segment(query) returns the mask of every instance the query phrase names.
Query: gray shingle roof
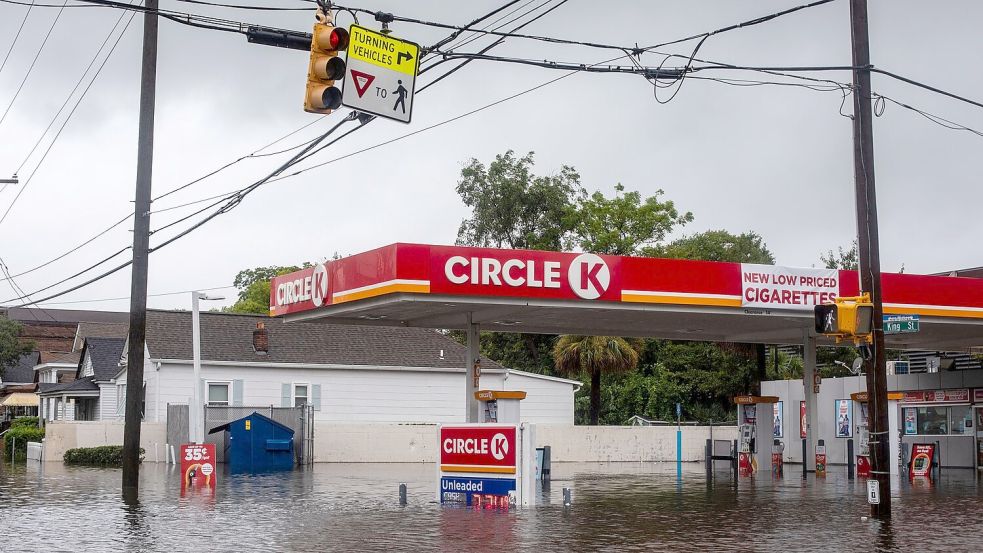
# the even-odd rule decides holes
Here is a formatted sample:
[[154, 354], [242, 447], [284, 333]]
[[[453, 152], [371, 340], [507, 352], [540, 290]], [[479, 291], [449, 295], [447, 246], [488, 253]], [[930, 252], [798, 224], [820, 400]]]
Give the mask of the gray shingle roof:
[[79, 368], [87, 355], [92, 361], [94, 381], [107, 381], [112, 379], [120, 370], [119, 364], [126, 340], [122, 338], [109, 338], [89, 337], [85, 339], [82, 354], [82, 360]]
[[123, 338], [127, 337], [128, 323], [108, 323], [80, 322], [78, 326], [77, 334], [73, 351], [78, 351], [82, 349], [85, 339], [92, 337], [115, 338]]
[[[204, 312], [200, 314], [202, 359], [213, 361], [324, 364], [407, 367], [462, 368], [466, 365], [466, 347], [434, 330], [407, 327], [356, 326], [296, 322], [287, 324], [281, 319], [255, 315], [245, 315], [211, 312]], [[191, 360], [191, 312], [149, 310], [147, 316], [147, 342], [151, 358]], [[264, 322], [270, 342], [268, 355], [258, 355], [252, 348], [252, 335], [258, 322]], [[502, 369], [501, 365], [482, 357], [482, 369]]]
[[58, 384], [51, 387], [42, 387], [38, 392], [43, 395], [55, 393], [59, 394], [69, 392], [94, 391], [99, 391], [99, 386], [93, 382], [93, 377], [86, 377], [84, 378], [75, 380], [71, 382], [63, 384]]
[[38, 364], [39, 360], [39, 353], [35, 351], [23, 355], [11, 365], [6, 367], [1, 372], [0, 376], [4, 384], [23, 383], [30, 383], [34, 382], [34, 366]]

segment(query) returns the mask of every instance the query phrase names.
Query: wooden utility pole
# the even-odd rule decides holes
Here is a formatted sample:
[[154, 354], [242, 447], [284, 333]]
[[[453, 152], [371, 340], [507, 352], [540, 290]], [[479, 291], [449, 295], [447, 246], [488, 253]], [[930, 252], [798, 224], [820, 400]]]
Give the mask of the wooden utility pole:
[[866, 382], [869, 395], [869, 420], [871, 459], [871, 474], [879, 483], [880, 503], [871, 505], [871, 516], [886, 519], [891, 515], [890, 466], [890, 443], [895, 437], [889, 435], [886, 365], [882, 302], [872, 134], [872, 113], [867, 0], [850, 0], [852, 38], [854, 115], [853, 127], [856, 203], [859, 255], [859, 277], [862, 291], [870, 293], [873, 305], [873, 341], [870, 358], [866, 362]]
[[138, 498], [143, 386], [149, 246], [149, 235], [153, 150], [158, 24], [158, 0], [147, 0], [145, 5], [138, 140], [138, 154], [134, 211], [133, 252], [128, 340], [124, 436], [122, 466], [122, 487], [124, 500], [134, 501]]

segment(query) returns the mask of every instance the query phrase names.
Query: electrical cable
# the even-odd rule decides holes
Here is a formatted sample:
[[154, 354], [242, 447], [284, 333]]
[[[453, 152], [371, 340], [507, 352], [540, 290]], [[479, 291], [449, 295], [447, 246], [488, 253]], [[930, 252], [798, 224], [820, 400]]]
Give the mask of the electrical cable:
[[135, 12], [131, 14], [123, 31], [118, 35], [112, 47], [109, 52], [103, 60], [86, 87], [82, 92], [78, 99], [45, 151], [38, 163], [20, 188], [12, 201], [0, 218], [0, 225], [4, 222], [11, 211], [36, 174], [54, 145], [91, 87], [95, 82], [104, 67], [121, 40], [133, 19]]
[[90, 61], [88, 65], [63, 103], [58, 110], [27, 155], [14, 172], [19, 173], [23, 167], [38, 148], [49, 131], [70, 101], [72, 97], [84, 81], [86, 76], [102, 53], [109, 41], [115, 33], [119, 25], [127, 14], [127, 12], [123, 11]]
[[1, 74], [14, 48], [34, 6], [32, 0], [32, 4], [28, 8], [23, 19], [5, 56], [2, 63], [0, 63], [0, 72]]
[[202, 0], [175, 0], [179, 2], [207, 6], [246, 10], [261, 11], [310, 11], [310, 8], [306, 7], [284, 7], [262, 6], [254, 6], [235, 4], [230, 4], [204, 1]]
[[25, 75], [6, 108], [2, 116], [0, 116], [0, 126], [9, 114], [11, 108], [19, 95], [32, 72], [40, 55], [44, 49], [53, 30], [64, 10], [65, 5], [67, 5], [68, 0], [65, 0], [55, 17], [46, 34]]
[[[195, 292], [205, 292], [219, 290], [232, 289], [237, 287], [228, 285], [226, 286], [220, 286], [204, 288], [196, 288], [192, 290], [187, 290], [147, 294], [147, 297], [160, 297], [185, 294]], [[67, 301], [59, 302], [50, 302], [43, 304], [48, 306], [57, 305], [63, 305], [87, 303], [92, 303], [112, 301], [130, 300], [129, 296], [123, 297], [105, 298]]]

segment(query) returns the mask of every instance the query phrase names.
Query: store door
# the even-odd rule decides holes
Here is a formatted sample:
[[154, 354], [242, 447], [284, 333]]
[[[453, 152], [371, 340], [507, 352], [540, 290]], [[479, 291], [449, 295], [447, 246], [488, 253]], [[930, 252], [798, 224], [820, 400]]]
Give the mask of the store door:
[[976, 465], [978, 470], [983, 468], [983, 407], [975, 407], [976, 431]]

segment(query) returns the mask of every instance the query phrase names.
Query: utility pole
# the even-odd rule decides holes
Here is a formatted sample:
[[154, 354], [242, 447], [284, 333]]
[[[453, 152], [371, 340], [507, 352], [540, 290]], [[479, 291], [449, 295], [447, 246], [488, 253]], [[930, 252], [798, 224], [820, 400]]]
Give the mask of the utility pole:
[[872, 127], [872, 115], [867, 0], [850, 0], [852, 38], [854, 102], [853, 132], [856, 202], [859, 255], [858, 267], [862, 291], [870, 293], [873, 306], [872, 326], [873, 332], [872, 356], [866, 362], [866, 383], [869, 396], [870, 445], [872, 456], [871, 473], [878, 482], [880, 493], [880, 504], [871, 504], [871, 516], [886, 519], [891, 516], [890, 463], [896, 461], [889, 458], [889, 444], [895, 437], [889, 435], [885, 343], [882, 322], [883, 318], [875, 187]]
[[145, 356], [146, 314], [149, 247], [149, 230], [153, 153], [156, 72], [158, 32], [158, 0], [146, 0], [145, 7], [138, 140], [138, 152], [134, 214], [133, 255], [131, 283], [127, 363], [124, 436], [122, 466], [122, 486], [124, 501], [134, 502], [138, 499], [139, 477], [139, 456], [143, 397], [143, 380]]

